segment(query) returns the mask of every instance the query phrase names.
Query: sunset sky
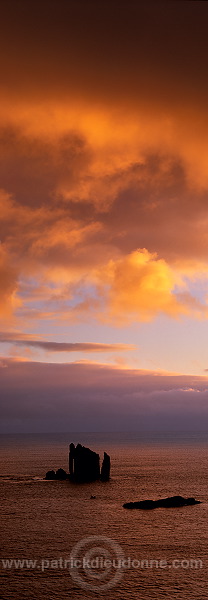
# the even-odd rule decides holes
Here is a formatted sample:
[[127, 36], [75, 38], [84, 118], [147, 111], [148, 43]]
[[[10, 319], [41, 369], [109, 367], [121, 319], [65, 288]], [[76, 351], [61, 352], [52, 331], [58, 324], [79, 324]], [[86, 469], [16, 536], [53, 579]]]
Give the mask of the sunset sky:
[[3, 0], [0, 9], [0, 364], [0, 391], [2, 398], [2, 431], [111, 430], [169, 427], [182, 428], [207, 427], [208, 419], [208, 58], [207, 24], [208, 20], [208, 3], [199, 1], [55, 0]]

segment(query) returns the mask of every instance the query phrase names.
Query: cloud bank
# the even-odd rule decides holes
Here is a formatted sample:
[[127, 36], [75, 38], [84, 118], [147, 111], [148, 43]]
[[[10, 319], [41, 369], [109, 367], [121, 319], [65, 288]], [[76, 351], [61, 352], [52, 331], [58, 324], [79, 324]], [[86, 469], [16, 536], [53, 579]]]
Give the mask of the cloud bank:
[[115, 431], [170, 430], [174, 431], [207, 430], [208, 420], [208, 378], [125, 369], [90, 363], [53, 364], [15, 361], [1, 359], [0, 380], [2, 397], [1, 418], [1, 432], [72, 431]]

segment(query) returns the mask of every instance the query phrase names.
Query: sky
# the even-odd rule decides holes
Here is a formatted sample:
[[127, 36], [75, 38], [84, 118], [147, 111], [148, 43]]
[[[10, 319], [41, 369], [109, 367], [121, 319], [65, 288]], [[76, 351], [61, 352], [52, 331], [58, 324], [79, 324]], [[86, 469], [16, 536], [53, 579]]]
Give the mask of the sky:
[[58, 0], [3, 0], [0, 10], [0, 359], [1, 432], [130, 430], [155, 429], [206, 429], [208, 422], [208, 358], [207, 353], [208, 319], [208, 81], [207, 2], [196, 1]]

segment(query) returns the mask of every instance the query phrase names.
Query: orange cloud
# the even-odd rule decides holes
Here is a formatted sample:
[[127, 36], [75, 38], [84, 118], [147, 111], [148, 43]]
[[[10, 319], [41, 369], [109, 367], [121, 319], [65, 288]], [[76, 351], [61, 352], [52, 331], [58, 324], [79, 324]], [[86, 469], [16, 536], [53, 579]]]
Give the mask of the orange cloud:
[[15, 309], [21, 304], [20, 300], [16, 297], [17, 287], [17, 273], [15, 269], [12, 265], [10, 260], [8, 256], [0, 244], [0, 317], [6, 319], [10, 317]]
[[196, 300], [190, 297], [188, 293], [184, 293], [180, 295], [174, 294], [174, 289], [177, 283], [183, 288], [184, 284], [179, 273], [173, 270], [163, 259], [159, 259], [156, 254], [151, 254], [145, 248], [133, 252], [130, 254], [115, 261], [110, 261], [106, 268], [102, 270], [100, 275], [104, 284], [107, 288], [107, 304], [110, 318], [118, 322], [133, 321], [146, 321], [150, 320], [158, 314], [163, 313], [172, 317], [176, 317], [180, 315], [186, 315], [198, 310], [199, 315], [203, 309]]
[[[158, 16], [158, 8], [151, 3], [151, 10], [141, 3], [128, 6], [128, 30], [126, 23], [126, 9], [122, 3], [119, 13], [108, 3], [93, 3], [86, 8], [83, 3], [81, 22], [79, 3], [62, 1], [62, 10], [57, 10], [46, 0], [39, 16], [38, 4], [31, 0], [30, 6], [23, 0], [24, 10], [22, 14], [8, 1], [3, 10], [0, 62], [2, 77], [0, 120], [0, 206], [1, 272], [1, 313], [8, 314], [19, 305], [18, 318], [73, 320], [93, 315], [121, 322], [127, 320], [148, 320], [161, 313], [174, 317], [181, 315], [207, 316], [207, 304], [192, 296], [187, 280], [193, 281], [201, 272], [206, 279], [208, 266], [208, 226], [207, 203], [208, 177], [207, 161], [208, 149], [208, 127], [206, 93], [206, 59], [207, 34], [205, 27], [206, 2], [199, 9], [191, 3], [183, 3], [178, 13], [172, 4]], [[39, 33], [38, 44], [34, 32], [36, 23]], [[81, 30], [86, 18], [87, 27]], [[138, 253], [137, 248], [147, 248]]]
[[[157, 211], [162, 219], [166, 219], [166, 207], [163, 199], [159, 199], [157, 191], [154, 195], [148, 181], [152, 172], [154, 184], [160, 193], [162, 182], [172, 190], [172, 175], [168, 166], [154, 159], [149, 167], [137, 165], [129, 170], [122, 179], [122, 173], [119, 184], [123, 188], [120, 203], [118, 199], [102, 213], [98, 214], [94, 206], [85, 212], [82, 204], [76, 209], [65, 203], [57, 203], [54, 198], [49, 205], [34, 206], [29, 204], [25, 205], [2, 190], [0, 197], [0, 204], [2, 220], [2, 256], [12, 264], [11, 284], [5, 279], [9, 272], [7, 267], [2, 275], [5, 281], [3, 298], [9, 298], [9, 302], [2, 300], [7, 314], [22, 305], [19, 316], [35, 319], [75, 320], [86, 318], [87, 314], [94, 314], [103, 320], [110, 318], [118, 324], [127, 321], [148, 321], [161, 312], [174, 318], [180, 315], [190, 315], [207, 317], [207, 306], [195, 298], [190, 294], [184, 277], [188, 276], [192, 281], [199, 273], [207, 275], [207, 261], [185, 259], [180, 254], [173, 260], [159, 257], [149, 249], [135, 250], [136, 234], [151, 244], [159, 239], [158, 231], [151, 240], [152, 227], [156, 225]], [[166, 231], [158, 230], [163, 241], [163, 250], [166, 255]], [[177, 224], [178, 202], [174, 201], [173, 218]], [[143, 189], [148, 196], [138, 202], [137, 195]], [[131, 203], [131, 210], [128, 216], [126, 194], [128, 192]], [[25, 283], [31, 275], [36, 282], [33, 286]], [[194, 211], [192, 207], [191, 223], [194, 228]], [[35, 309], [37, 299], [42, 303], [41, 308]], [[139, 215], [141, 222], [137, 225], [135, 213]], [[171, 239], [171, 224], [167, 233]]]

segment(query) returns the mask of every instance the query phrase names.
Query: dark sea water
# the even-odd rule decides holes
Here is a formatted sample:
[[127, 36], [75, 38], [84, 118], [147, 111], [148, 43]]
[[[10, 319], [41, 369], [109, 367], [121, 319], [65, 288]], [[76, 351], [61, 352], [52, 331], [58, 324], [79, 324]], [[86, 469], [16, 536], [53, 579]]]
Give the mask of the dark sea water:
[[[105, 597], [111, 600], [146, 600], [159, 599], [195, 600], [208, 599], [207, 580], [208, 464], [208, 438], [204, 435], [170, 435], [148, 434], [76, 434], [61, 434], [1, 436], [1, 493], [2, 507], [1, 530], [1, 585], [0, 598], [4, 600], [66, 600], [70, 598], [77, 600]], [[82, 443], [102, 454], [105, 449], [111, 456], [111, 479], [109, 483], [73, 484], [68, 481], [44, 481], [45, 472], [50, 469], [61, 467], [68, 470], [68, 443]], [[176, 508], [159, 508], [152, 511], [126, 510], [122, 506], [124, 502], [145, 499], [154, 499], [172, 495], [193, 496], [203, 502], [199, 505]], [[70, 555], [82, 559], [109, 560], [106, 564], [85, 563], [78, 570], [69, 561]], [[22, 559], [21, 566], [13, 562]], [[32, 565], [25, 560], [35, 561]]]

